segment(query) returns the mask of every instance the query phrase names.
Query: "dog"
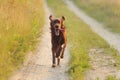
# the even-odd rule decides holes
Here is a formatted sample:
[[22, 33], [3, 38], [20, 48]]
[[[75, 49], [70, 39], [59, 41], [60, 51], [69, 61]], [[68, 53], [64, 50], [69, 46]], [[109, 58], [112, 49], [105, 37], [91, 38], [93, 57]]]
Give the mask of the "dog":
[[57, 65], [60, 65], [60, 58], [63, 58], [64, 57], [64, 53], [66, 46], [67, 39], [66, 34], [66, 27], [64, 25], [65, 17], [63, 16], [62, 15], [61, 19], [54, 19], [52, 15], [49, 16], [50, 23], [51, 37], [52, 51], [52, 67], [55, 67], [56, 65], [56, 57], [57, 59]]

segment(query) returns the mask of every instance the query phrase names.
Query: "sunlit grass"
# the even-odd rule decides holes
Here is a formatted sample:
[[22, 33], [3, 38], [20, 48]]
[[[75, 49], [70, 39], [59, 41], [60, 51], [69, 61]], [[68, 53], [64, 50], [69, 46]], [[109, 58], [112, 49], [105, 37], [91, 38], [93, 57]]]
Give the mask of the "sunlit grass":
[[[108, 54], [114, 54], [118, 52], [115, 49], [111, 48], [110, 47], [105, 40], [104, 40], [99, 36], [93, 32], [92, 31], [87, 24], [86, 24], [80, 19], [76, 16], [75, 15], [75, 14], [68, 9], [65, 3], [61, 0], [47, 0], [49, 6], [52, 10], [55, 16], [60, 17], [63, 15], [66, 19], [65, 23], [67, 30], [67, 44], [70, 49], [71, 58], [69, 67], [70, 67], [68, 71], [70, 75], [70, 80], [84, 80], [84, 76], [86, 71], [90, 68], [90, 64], [89, 63], [90, 59], [88, 55], [90, 49], [97, 48], [104, 49], [105, 53]], [[118, 56], [115, 55], [115, 57], [119, 57], [120, 59], [120, 56], [116, 55]], [[59, 6], [58, 4], [59, 2]]]
[[120, 79], [118, 79], [114, 76], [110, 75], [108, 76], [107, 76], [105, 80], [120, 80]]
[[41, 28], [43, 27], [44, 22], [44, 18], [43, 1], [41, 0], [1, 0], [0, 3], [0, 80], [6, 80], [10, 73], [16, 69], [23, 63], [26, 52], [35, 48], [35, 45], [38, 40], [38, 36], [39, 37], [41, 32]]
[[87, 14], [93, 17], [97, 20], [104, 24], [109, 30], [115, 32], [120, 33], [120, 22], [119, 24], [120, 18], [120, 0], [73, 0], [72, 1], [76, 3], [74, 4], [77, 4], [79, 8], [83, 9]]

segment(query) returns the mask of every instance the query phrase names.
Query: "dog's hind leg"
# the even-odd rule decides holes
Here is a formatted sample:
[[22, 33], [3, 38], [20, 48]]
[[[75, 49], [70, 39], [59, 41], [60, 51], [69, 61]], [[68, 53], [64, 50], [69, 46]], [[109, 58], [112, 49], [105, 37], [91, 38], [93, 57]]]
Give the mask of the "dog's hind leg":
[[60, 63], [60, 57], [58, 57], [57, 60], [57, 64], [59, 67]]
[[60, 57], [63, 58], [64, 57], [64, 53], [66, 46], [66, 44], [63, 44], [62, 47], [61, 54], [60, 52]]
[[62, 48], [63, 47], [59, 46], [56, 52], [56, 58], [58, 58], [60, 56]]

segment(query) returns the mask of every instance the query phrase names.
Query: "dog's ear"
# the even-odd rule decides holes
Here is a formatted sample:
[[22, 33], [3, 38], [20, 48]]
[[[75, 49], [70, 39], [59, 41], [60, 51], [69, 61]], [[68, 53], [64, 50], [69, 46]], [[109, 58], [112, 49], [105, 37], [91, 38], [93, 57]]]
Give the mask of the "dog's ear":
[[65, 19], [65, 17], [63, 15], [61, 18], [61, 23], [63, 26]]
[[49, 17], [50, 21], [54, 20], [53, 19], [53, 16], [51, 14]]
[[65, 17], [63, 15], [61, 19], [63, 21], [65, 21]]

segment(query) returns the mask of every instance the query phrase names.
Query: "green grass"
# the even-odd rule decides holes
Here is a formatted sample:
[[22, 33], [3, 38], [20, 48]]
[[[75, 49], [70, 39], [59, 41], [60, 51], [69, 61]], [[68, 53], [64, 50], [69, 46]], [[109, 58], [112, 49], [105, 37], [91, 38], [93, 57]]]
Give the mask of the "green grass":
[[19, 68], [22, 63], [23, 63], [24, 59], [28, 52], [29, 51], [35, 49], [35, 46], [38, 41], [38, 37], [40, 36], [41, 32], [41, 28], [43, 27], [44, 23], [44, 16], [43, 1], [41, 0], [6, 0], [0, 0], [0, 80], [6, 80], [12, 72]]
[[120, 79], [118, 79], [114, 76], [108, 75], [110, 76], [107, 76], [105, 80], [120, 80]]
[[120, 22], [119, 24], [120, 18], [120, 7], [119, 9], [120, 5], [120, 1], [118, 0], [71, 0], [81, 9], [82, 9], [88, 14], [100, 22], [104, 24], [106, 28], [107, 28], [111, 31], [113, 32], [120, 33]]
[[[96, 48], [100, 48], [104, 49], [105, 53], [110, 54], [116, 54], [114, 55], [115, 59], [117, 56], [119, 60], [120, 58], [120, 56], [116, 55], [117, 51], [109, 46], [108, 43], [99, 36], [93, 32], [92, 31], [89, 27], [88, 25], [87, 25], [81, 20], [72, 12], [68, 9], [65, 3], [61, 0], [47, 0], [49, 6], [54, 14], [54, 16], [61, 17], [63, 15], [64, 15], [66, 19], [65, 24], [67, 28], [67, 35], [68, 39], [66, 40], [68, 40], [67, 45], [68, 45], [70, 49], [71, 59], [69, 64], [70, 68], [69, 67], [70, 80], [84, 80], [84, 77], [85, 71], [89, 69], [90, 67], [89, 61], [90, 59], [88, 55], [90, 49]], [[59, 2], [59, 6], [58, 4]], [[120, 60], [119, 61], [120, 63]]]

